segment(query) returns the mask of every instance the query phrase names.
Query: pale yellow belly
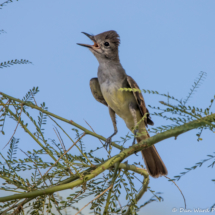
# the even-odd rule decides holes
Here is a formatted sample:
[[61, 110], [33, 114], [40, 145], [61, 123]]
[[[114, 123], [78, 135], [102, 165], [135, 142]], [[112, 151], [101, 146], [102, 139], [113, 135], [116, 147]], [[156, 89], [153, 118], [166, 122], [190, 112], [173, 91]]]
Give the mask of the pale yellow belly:
[[[129, 109], [129, 103], [132, 102], [133, 102], [135, 105], [136, 101], [132, 92], [122, 91], [117, 90], [121, 87], [116, 88], [118, 87], [114, 86], [107, 86], [104, 82], [101, 86], [101, 90], [105, 100], [110, 108], [114, 110], [115, 113], [125, 121], [127, 127], [132, 131], [134, 127], [134, 119]], [[141, 118], [140, 112], [138, 108], [136, 111], [137, 120], [138, 122]]]

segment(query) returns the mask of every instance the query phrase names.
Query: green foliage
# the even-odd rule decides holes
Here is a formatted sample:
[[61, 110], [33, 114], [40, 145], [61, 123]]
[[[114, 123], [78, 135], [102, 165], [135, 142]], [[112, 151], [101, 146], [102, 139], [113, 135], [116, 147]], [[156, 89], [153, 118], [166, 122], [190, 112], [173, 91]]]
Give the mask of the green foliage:
[[[23, 98], [22, 100], [25, 102], [30, 102], [34, 100], [34, 98], [39, 91], [39, 88], [37, 87], [33, 87], [33, 88], [29, 90]], [[45, 103], [44, 103], [40, 105], [43, 106], [41, 107], [45, 108]]]
[[[184, 101], [178, 99], [172, 96], [165, 94], [161, 94], [156, 91], [144, 90], [142, 91], [145, 93], [154, 94], [159, 95], [166, 98], [168, 101], [168, 103], [161, 101], [160, 103], [165, 106], [167, 108], [153, 107], [149, 105], [148, 106], [152, 109], [157, 111], [151, 114], [162, 118], [172, 122], [173, 124], [162, 126], [156, 127], [151, 128], [153, 129], [148, 129], [149, 132], [154, 133], [158, 133], [163, 132], [167, 130], [172, 129], [177, 126], [179, 126], [192, 121], [196, 119], [200, 119], [206, 116], [213, 114], [210, 110], [214, 101], [215, 97], [211, 99], [210, 104], [206, 109], [201, 108], [192, 106], [192, 107], [188, 105], [188, 106], [185, 105], [199, 86], [201, 82], [206, 75], [206, 73], [201, 71], [197, 80], [192, 87], [187, 97]], [[213, 132], [215, 127], [214, 123], [212, 123], [202, 128], [198, 128], [200, 131], [196, 134], [198, 138], [197, 141], [202, 140], [200, 137], [202, 133], [203, 129], [209, 129]], [[170, 100], [175, 103], [170, 105], [169, 101]], [[170, 116], [174, 114], [174, 117]]]
[[[107, 206], [107, 214], [138, 214], [141, 208], [155, 201], [164, 201], [159, 192], [153, 191], [148, 185], [148, 174], [144, 173], [136, 172], [136, 170], [146, 171], [141, 163], [134, 163], [134, 168], [116, 168], [115, 161], [111, 156], [111, 149], [107, 154], [104, 148], [93, 145], [90, 150], [86, 150], [83, 139], [86, 134], [105, 140], [104, 138], [71, 121], [50, 113], [44, 102], [38, 107], [35, 97], [39, 91], [38, 87], [34, 87], [33, 89], [29, 90], [22, 100], [17, 99], [0, 92], [0, 125], [3, 129], [6, 115], [8, 121], [13, 120], [23, 128], [33, 139], [37, 143], [42, 147], [38, 150], [26, 151], [20, 149], [23, 155], [16, 158], [17, 145], [20, 140], [12, 136], [6, 159], [1, 153], [0, 168], [0, 177], [4, 182], [0, 189], [9, 192], [22, 193], [38, 191], [44, 190], [51, 187], [54, 188], [60, 185], [68, 185], [78, 180], [87, 178], [90, 173], [99, 168], [103, 169], [103, 165], [111, 159], [111, 165], [109, 169], [104, 169], [103, 174], [95, 175], [90, 181], [85, 181], [79, 186], [72, 190], [68, 196], [63, 198], [55, 193], [45, 193], [39, 196], [12, 201], [5, 201], [0, 207], [0, 212], [13, 212], [18, 209], [20, 213], [24, 210], [28, 210], [28, 214], [41, 214], [45, 211], [52, 214], [54, 206], [60, 214], [69, 208], [76, 211], [81, 210], [76, 207], [77, 202], [82, 202], [85, 198], [89, 197], [93, 199], [89, 206], [93, 214], [102, 214], [104, 206]], [[209, 107], [205, 109], [186, 105], [187, 102], [194, 90], [188, 96], [185, 101], [179, 100], [169, 95], [164, 94], [160, 94], [156, 91], [144, 90], [142, 92], [158, 95], [167, 98], [168, 103], [160, 102], [165, 108], [157, 107], [151, 107], [155, 112], [151, 114], [172, 122], [171, 124], [150, 128], [149, 132], [156, 134], [174, 129], [178, 126], [181, 126], [194, 120], [206, 120], [203, 117], [212, 115], [210, 110], [215, 98], [211, 100]], [[178, 180], [187, 173], [201, 166], [208, 161], [212, 161], [208, 167], [213, 167], [215, 163], [215, 155], [208, 155], [209, 158], [197, 163], [193, 166], [171, 180]], [[46, 137], [44, 126], [50, 120], [55, 123], [54, 129], [56, 137]], [[68, 134], [52, 117], [71, 124], [75, 126]], [[113, 144], [110, 149], [115, 145], [118, 149], [123, 150], [123, 145], [132, 138], [128, 134], [118, 142]], [[138, 201], [147, 189], [153, 196], [143, 204], [139, 205]], [[202, 129], [208, 129], [214, 132], [214, 119], [210, 118]], [[81, 154], [74, 153], [74, 150], [67, 151], [66, 146], [76, 146]], [[26, 107], [30, 107], [39, 111], [37, 117], [32, 117], [31, 109]], [[140, 181], [136, 174], [143, 174], [144, 180]], [[31, 131], [27, 129], [30, 122], [34, 127]], [[128, 202], [122, 206], [120, 202], [122, 198]], [[137, 190], [136, 182], [140, 183], [140, 188]], [[200, 81], [196, 81], [195, 88], [199, 85]], [[169, 100], [173, 102], [175, 104], [170, 104]], [[81, 134], [80, 129], [85, 132]], [[76, 140], [74, 142], [70, 135]], [[107, 157], [103, 156], [105, 151]], [[15, 112], [11, 111], [12, 106]], [[23, 115], [28, 116], [23, 119]]]
[[199, 73], [199, 77], [195, 79], [197, 80], [194, 81], [194, 84], [192, 86], [192, 88], [191, 88], [189, 93], [187, 97], [183, 102], [184, 106], [185, 105], [194, 93], [196, 90], [196, 89], [200, 87], [200, 85], [205, 78], [207, 74], [207, 73], [202, 71]]
[[213, 204], [210, 208], [211, 213], [214, 209], [215, 207], [215, 204]]
[[84, 154], [85, 147], [83, 142], [82, 139], [79, 138], [82, 136], [82, 134], [80, 134], [78, 129], [73, 129], [75, 128], [71, 129], [76, 132], [76, 139], [78, 140], [79, 139], [78, 143], [79, 141], [79, 145], [82, 153], [83, 152]]
[[[172, 124], [149, 128], [147, 132], [157, 134], [163, 132], [193, 121], [194, 120], [201, 120], [203, 117], [212, 115], [211, 108], [215, 100], [215, 96], [211, 99], [208, 107], [204, 108], [187, 105], [188, 102], [199, 87], [202, 82], [206, 76], [206, 72], [200, 72], [193, 85], [188, 95], [185, 100], [180, 100], [168, 94], [162, 94], [157, 91], [143, 89], [144, 94], [145, 93], [157, 95], [167, 98], [167, 103], [163, 101], [159, 102], [164, 106], [164, 108], [158, 107], [154, 107], [147, 105], [153, 110], [155, 110], [155, 112], [149, 114], [156, 116], [161, 117], [166, 120], [171, 122]], [[208, 158], [196, 163], [195, 165], [189, 168], [185, 168], [186, 171], [182, 172], [169, 181], [179, 180], [183, 176], [190, 171], [202, 166], [206, 162], [212, 160], [211, 164], [207, 166], [213, 168], [215, 161], [215, 155], [206, 155], [210, 158]], [[214, 120], [210, 120], [208, 124], [204, 127], [199, 127], [196, 135], [197, 137], [197, 141], [201, 141], [202, 139], [201, 137], [203, 130], [209, 129], [211, 131], [215, 133], [215, 125]], [[120, 89], [122, 92], [123, 90], [130, 91], [136, 91], [136, 90], [128, 88], [126, 89]], [[211, 208], [215, 206], [213, 205]], [[170, 100], [172, 103], [171, 105]], [[151, 200], [148, 201], [151, 202]]]
[[[213, 168], [215, 163], [215, 155], [207, 155], [209, 158], [208, 158], [196, 163], [195, 165], [189, 168], [185, 168], [186, 171], [179, 173], [181, 174], [173, 177], [175, 178], [170, 180], [180, 180], [182, 176], [183, 176], [192, 170], [194, 170], [198, 167], [200, 167], [206, 162], [212, 160], [212, 163], [209, 165], [207, 166]], [[213, 153], [215, 154], [215, 152]]]
[[23, 59], [19, 60], [15, 59], [16, 60], [6, 61], [8, 62], [4, 61], [6, 62], [1, 62], [0, 64], [0, 68], [10, 67], [11, 66], [17, 64], [31, 64], [33, 63], [29, 61], [24, 59], [23, 61]]
[[120, 88], [119, 91], [123, 91], [136, 92], [141, 92], [141, 90], [140, 89], [132, 88]]
[[142, 209], [140, 208], [144, 207], [149, 204], [153, 202], [161, 201], [165, 201], [164, 200], [161, 196], [157, 196], [161, 194], [160, 192], [156, 192], [149, 200], [147, 200], [144, 204], [140, 205], [139, 209]]
[[[5, 164], [0, 163], [0, 177], [5, 180], [1, 187], [2, 190], [10, 192], [24, 192], [44, 189], [51, 186], [55, 186], [62, 183], [72, 177], [77, 175], [82, 178], [90, 169], [93, 169], [103, 164], [106, 161], [101, 157], [94, 156], [94, 153], [99, 150], [104, 150], [104, 147], [97, 147], [88, 151], [84, 152], [85, 156], [69, 153], [62, 157], [56, 166], [51, 161], [44, 161], [43, 156], [49, 154], [43, 149], [25, 152], [21, 149], [24, 155], [17, 159], [15, 156], [16, 155], [17, 145], [19, 140], [13, 137], [10, 143], [7, 158], [2, 157]], [[23, 204], [23, 209], [28, 209], [29, 214], [37, 214], [41, 213], [45, 210], [52, 211], [52, 205], [55, 205], [59, 211], [65, 210], [66, 208], [70, 207], [74, 210], [80, 210], [74, 205], [89, 196], [97, 196], [108, 188], [112, 180], [114, 169], [110, 169], [109, 171], [106, 171], [102, 178], [100, 176], [96, 177], [72, 192], [67, 198], [61, 198], [61, 200], [55, 195], [46, 195], [36, 197], [33, 201], [30, 199]], [[45, 139], [43, 127], [47, 119], [47, 114], [39, 110], [38, 121], [36, 121], [26, 109], [25, 106], [18, 105], [18, 102], [14, 100], [10, 100], [10, 104], [12, 104], [15, 109], [15, 116], [9, 111], [11, 106], [7, 106], [1, 110], [4, 114], [7, 110], [8, 119], [16, 120], [17, 123], [19, 118], [22, 125], [28, 126], [30, 121], [36, 129], [36, 132], [32, 133], [38, 140], [42, 142], [51, 155], [57, 156], [58, 158], [62, 156], [66, 149], [63, 138], [56, 126], [55, 129], [59, 144], [55, 138], [51, 138]], [[128, 207], [137, 192], [133, 183], [134, 176], [127, 171], [120, 171], [120, 174], [114, 186], [114, 194], [111, 195], [110, 202], [112, 212], [126, 211], [126, 207]], [[104, 193], [101, 197], [92, 202], [91, 206], [91, 210], [101, 214], [101, 209], [105, 206], [106, 198], [108, 193]], [[36, 103], [35, 97], [39, 90], [38, 88], [32, 88], [21, 101], [30, 104]], [[118, 203], [123, 189], [125, 189], [128, 197], [128, 204], [121, 210]], [[83, 153], [84, 145], [79, 129], [72, 129], [75, 139], [77, 139], [82, 152]], [[12, 211], [18, 207], [15, 203], [13, 208], [6, 201], [0, 208], [1, 211]], [[123, 145], [132, 138], [128, 135], [119, 142]], [[21, 109], [28, 118], [29, 122], [24, 122], [21, 113]], [[1, 104], [9, 101], [5, 98], [1, 97]], [[47, 109], [43, 102], [40, 107], [47, 112]], [[26, 170], [30, 173], [29, 177], [25, 174]], [[44, 174], [44, 173], [52, 167], [48, 174]], [[89, 162], [93, 164], [93, 168], [89, 163]]]
[[[0, 113], [0, 130], [1, 128], [0, 132], [4, 135], [5, 133], [3, 129], [4, 129], [5, 120], [6, 118], [7, 112], [5, 111], [4, 113], [3, 111], [1, 115]], [[2, 109], [2, 111], [4, 107], [3, 106], [0, 110]]]
[[[38, 120], [38, 127], [39, 129], [37, 130], [37, 134], [40, 138], [40, 133], [44, 134], [42, 133], [44, 133], [44, 128], [42, 128], [42, 125], [45, 125], [47, 121], [47, 115], [40, 111], [39, 113]], [[41, 105], [42, 109], [43, 109], [47, 111], [49, 109], [45, 106], [45, 102], [44, 101]]]
[[[148, 129], [149, 132], [154, 133], [159, 133], [172, 129], [177, 126], [179, 126], [197, 119], [200, 119], [206, 116], [208, 116], [212, 114], [213, 113], [209, 111], [215, 98], [211, 99], [211, 103], [210, 106], [204, 109], [196, 107], [186, 106], [182, 104], [182, 102], [172, 96], [171, 96], [164, 94], [159, 94], [158, 92], [154, 91], [152, 93], [153, 95], [154, 93], [163, 96], [174, 101], [175, 101], [179, 102], [174, 105], [167, 103], [163, 102], [159, 102], [167, 107], [166, 108], [154, 107], [147, 105], [152, 109], [157, 111], [153, 113], [150, 114], [156, 116], [157, 116], [172, 122], [174, 124], [167, 125], [163, 125], [158, 127], [154, 127], [150, 129]], [[201, 131], [196, 134], [198, 138], [198, 140], [202, 140], [200, 137], [201, 134], [203, 129], [209, 129], [213, 132], [215, 127], [214, 123], [212, 123], [202, 128], [197, 128], [201, 130]], [[152, 92], [148, 90], [143, 92], [151, 93]], [[176, 115], [174, 117], [170, 116], [172, 115]]]
[[8, 160], [12, 162], [12, 160], [16, 158], [15, 156], [17, 151], [17, 145], [19, 141], [19, 139], [16, 139], [14, 136], [11, 140], [10, 145], [10, 147], [7, 153], [8, 155], [7, 156]]
[[[12, 3], [14, 1], [12, 0], [6, 0], [6, 1], [0, 4], [0, 9], [3, 9], [1, 7], [5, 6], [9, 3]], [[17, 1], [19, 0], [15, 0]]]
[[[210, 112], [212, 106], [215, 98], [215, 95], [210, 101], [210, 102], [209, 106], [205, 108], [205, 109], [193, 106], [186, 105], [187, 103], [206, 76], [206, 72], [200, 72], [199, 76], [195, 81], [191, 88], [189, 93], [185, 100], [179, 100], [172, 96], [165, 94], [161, 94], [156, 91], [144, 90], [142, 91], [145, 93], [150, 93], [159, 95], [167, 98], [168, 102], [168, 103], [163, 102], [159, 102], [167, 107], [166, 108], [154, 107], [153, 107], [149, 105], [150, 108], [155, 110], [157, 111], [151, 114], [162, 118], [172, 122], [173, 124], [169, 125], [165, 125], [150, 129], [148, 129], [149, 132], [154, 133], [158, 133], [163, 132], [167, 130], [172, 129], [177, 126], [182, 125], [185, 123], [187, 123], [197, 119], [201, 120], [203, 117], [208, 116], [213, 114], [214, 113]], [[206, 155], [210, 158], [208, 158], [196, 163], [195, 165], [189, 168], [185, 168], [186, 171], [182, 172], [169, 181], [173, 181], [181, 179], [180, 178], [192, 170], [194, 170], [198, 167], [200, 167], [206, 162], [212, 159], [212, 163], [207, 167], [213, 167], [215, 163], [215, 156], [213, 155]], [[196, 135], [197, 137], [197, 141], [201, 141], [202, 140], [201, 135], [203, 131], [203, 130], [208, 129], [213, 132], [215, 131], [215, 126], [214, 121], [210, 121], [210, 122], [207, 126], [198, 128], [199, 131], [198, 131]], [[171, 100], [175, 103], [174, 105], [169, 103], [169, 100]], [[177, 115], [174, 117], [170, 116], [172, 115]], [[214, 207], [213, 205], [211, 208]]]

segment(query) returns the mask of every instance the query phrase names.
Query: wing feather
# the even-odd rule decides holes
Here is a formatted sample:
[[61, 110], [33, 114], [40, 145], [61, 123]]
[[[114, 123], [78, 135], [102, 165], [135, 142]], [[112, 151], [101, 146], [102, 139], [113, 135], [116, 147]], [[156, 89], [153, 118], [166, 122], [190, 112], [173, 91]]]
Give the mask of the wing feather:
[[105, 100], [102, 94], [98, 80], [98, 78], [92, 78], [90, 81], [90, 88], [93, 95], [96, 100], [101, 103], [107, 106], [108, 106], [106, 101]]
[[[133, 91], [134, 96], [138, 105], [141, 115], [144, 116], [145, 113], [149, 113], [147, 114], [147, 118], [145, 120], [145, 125], [149, 124], [150, 125], [154, 125], [153, 121], [151, 120], [149, 112], [147, 108], [146, 107], [144, 99], [142, 93], [137, 91], [138, 92], [135, 92]], [[127, 80], [130, 87], [131, 88], [139, 89], [139, 87], [132, 77], [128, 76], [127, 75]]]

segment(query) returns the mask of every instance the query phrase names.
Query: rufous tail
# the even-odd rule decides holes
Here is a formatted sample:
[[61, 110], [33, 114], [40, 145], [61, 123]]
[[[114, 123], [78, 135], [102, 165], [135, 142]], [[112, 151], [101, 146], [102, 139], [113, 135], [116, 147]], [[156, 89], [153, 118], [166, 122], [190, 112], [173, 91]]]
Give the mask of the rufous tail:
[[149, 173], [152, 177], [157, 178], [157, 177], [167, 175], [168, 173], [167, 169], [161, 158], [156, 149], [154, 145], [150, 147], [141, 151], [143, 157], [145, 162], [146, 167]]

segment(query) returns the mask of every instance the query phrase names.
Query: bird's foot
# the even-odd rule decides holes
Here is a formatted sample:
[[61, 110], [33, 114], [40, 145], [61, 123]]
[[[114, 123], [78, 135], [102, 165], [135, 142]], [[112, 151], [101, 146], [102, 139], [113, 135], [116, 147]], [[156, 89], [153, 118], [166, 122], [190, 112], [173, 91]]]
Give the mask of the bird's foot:
[[107, 151], [108, 146], [111, 144], [112, 136], [111, 136], [107, 138], [104, 145]]
[[115, 129], [113, 134], [111, 136], [106, 139], [105, 143], [104, 147], [105, 145], [105, 147], [107, 151], [107, 147], [111, 144], [112, 140], [111, 142], [113, 135], [114, 137], [117, 133], [118, 132], [117, 129]]

